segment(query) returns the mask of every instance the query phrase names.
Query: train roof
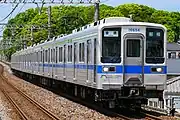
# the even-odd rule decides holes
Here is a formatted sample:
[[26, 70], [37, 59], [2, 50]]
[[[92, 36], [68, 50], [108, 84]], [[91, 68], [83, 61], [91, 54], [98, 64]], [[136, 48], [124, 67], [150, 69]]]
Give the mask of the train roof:
[[[105, 26], [119, 25], [120, 26], [143, 26], [156, 27], [160, 27], [164, 29], [166, 32], [166, 28], [163, 25], [154, 23], [140, 22], [133, 22], [130, 18], [122, 17], [108, 17], [110, 18], [106, 18], [93, 23], [89, 24], [77, 29], [73, 30], [71, 34], [65, 35], [63, 35], [63, 34], [56, 37], [54, 37], [49, 41], [46, 40], [45, 42], [37, 45], [34, 45], [25, 49], [24, 50], [28, 50], [28, 54], [32, 48], [40, 48], [42, 47], [46, 49], [47, 48], [55, 43], [58, 43], [53, 41], [59, 41], [61, 42], [65, 40], [66, 39], [71, 39], [75, 36], [78, 36], [78, 34], [86, 33], [85, 34], [88, 32], [95, 33], [97, 34], [97, 31], [96, 30], [100, 29]], [[18, 51], [13, 55], [17, 54], [21, 54], [23, 50], [20, 50], [22, 51]]]

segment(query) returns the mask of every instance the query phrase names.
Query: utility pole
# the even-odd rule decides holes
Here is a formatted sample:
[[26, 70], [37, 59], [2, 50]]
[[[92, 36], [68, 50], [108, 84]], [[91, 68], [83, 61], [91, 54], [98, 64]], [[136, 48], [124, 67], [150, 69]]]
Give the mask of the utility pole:
[[32, 46], [34, 43], [34, 39], [33, 32], [34, 26], [32, 24], [31, 29], [31, 38]]
[[51, 36], [51, 6], [49, 6], [48, 9], [47, 13], [48, 11], [48, 40], [50, 40]]
[[95, 22], [99, 20], [99, 6], [100, 0], [95, 0], [95, 9], [94, 20]]

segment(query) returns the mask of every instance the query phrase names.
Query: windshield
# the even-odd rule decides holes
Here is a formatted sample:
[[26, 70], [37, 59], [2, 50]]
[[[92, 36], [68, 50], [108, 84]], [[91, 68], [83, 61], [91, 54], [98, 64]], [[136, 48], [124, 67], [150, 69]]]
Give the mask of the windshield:
[[102, 32], [102, 53], [101, 62], [104, 63], [120, 63], [121, 61], [121, 57], [120, 59], [121, 53], [121, 29], [119, 28], [105, 28]]
[[164, 63], [164, 34], [163, 30], [160, 29], [148, 28], [146, 30], [146, 39], [147, 37], [146, 42], [146, 63]]

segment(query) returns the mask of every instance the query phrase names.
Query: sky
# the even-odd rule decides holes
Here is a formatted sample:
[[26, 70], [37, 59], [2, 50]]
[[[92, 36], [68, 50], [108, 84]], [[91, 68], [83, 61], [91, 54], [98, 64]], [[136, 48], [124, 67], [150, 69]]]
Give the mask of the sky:
[[[175, 11], [180, 11], [180, 0], [99, 0], [104, 4], [106, 4], [112, 6], [118, 6], [124, 4], [130, 3], [134, 3], [146, 5], [160, 10]], [[2, 20], [10, 13], [12, 9], [15, 5], [11, 4], [4, 4], [0, 3], [0, 23], [7, 23], [7, 21], [11, 18], [16, 17], [14, 16], [21, 12], [25, 11], [25, 10], [33, 7], [34, 8], [38, 6], [34, 4], [20, 4], [15, 10], [8, 18], [3, 21]], [[2, 26], [0, 26], [0, 35], [2, 35]], [[63, 0], [66, 1], [68, 0]], [[12, 1], [14, 0], [10, 0]], [[46, 6], [48, 6], [47, 4]]]

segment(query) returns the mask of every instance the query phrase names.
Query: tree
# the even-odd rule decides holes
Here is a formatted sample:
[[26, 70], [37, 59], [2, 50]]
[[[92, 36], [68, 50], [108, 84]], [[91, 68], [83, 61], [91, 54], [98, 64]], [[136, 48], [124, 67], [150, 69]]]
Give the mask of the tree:
[[[106, 18], [109, 17], [128, 17], [132, 14], [133, 21], [142, 22], [149, 22], [162, 24], [166, 26], [168, 30], [168, 41], [171, 42], [177, 42], [175, 41], [179, 38], [180, 32], [180, 13], [178, 12], [170, 12], [161, 10], [157, 10], [153, 8], [144, 5], [132, 4], [126, 4], [115, 7], [109, 6], [103, 4], [101, 5], [100, 6], [100, 19]], [[66, 6], [60, 5], [62, 6], [56, 6], [52, 7], [51, 28], [52, 36], [57, 36], [61, 34], [67, 34], [71, 33], [74, 29], [81, 27], [94, 21], [94, 6]], [[27, 39], [27, 44], [32, 46], [32, 42], [30, 38], [31, 34], [30, 31], [31, 25], [34, 25], [43, 26], [48, 24], [47, 8], [43, 7], [41, 14], [38, 14], [38, 9], [29, 9], [24, 12], [20, 13], [13, 18], [8, 21], [8, 25], [16, 24], [17, 25], [27, 25], [19, 30], [18, 26], [15, 33], [13, 37], [15, 39], [12, 44], [12, 49], [7, 50], [6, 54], [11, 55], [15, 50], [20, 49], [19, 44], [21, 44], [20, 40], [20, 36], [25, 36]], [[34, 29], [33, 32], [34, 43], [37, 43], [41, 41], [45, 41], [47, 38], [48, 30], [46, 26], [44, 29]], [[12, 37], [12, 30], [7, 28], [6, 28], [3, 33], [3, 38]]]

